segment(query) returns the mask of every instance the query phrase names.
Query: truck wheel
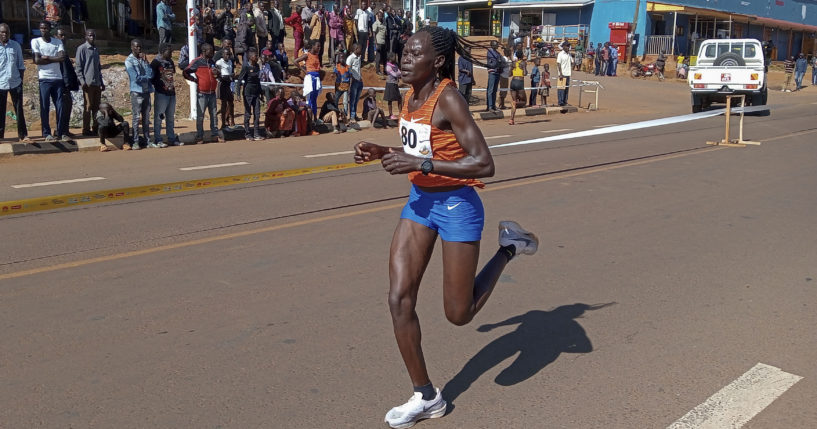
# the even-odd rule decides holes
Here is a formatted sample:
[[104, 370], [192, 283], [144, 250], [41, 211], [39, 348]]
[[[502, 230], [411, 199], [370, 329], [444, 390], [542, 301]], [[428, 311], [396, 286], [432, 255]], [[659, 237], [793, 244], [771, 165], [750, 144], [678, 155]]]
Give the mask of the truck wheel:
[[713, 63], [714, 66], [733, 67], [741, 67], [746, 65], [744, 59], [739, 55], [732, 52], [727, 52], [722, 54], [715, 59]]
[[[760, 98], [759, 106], [760, 105], [766, 105], [767, 103], [768, 91], [766, 87], [764, 87], [759, 98]], [[763, 110], [759, 112], [760, 116], [769, 116], [770, 114], [770, 110], [766, 109], [768, 110]]]
[[693, 104], [692, 107], [692, 113], [698, 113], [702, 111], [702, 106], [699, 104]]

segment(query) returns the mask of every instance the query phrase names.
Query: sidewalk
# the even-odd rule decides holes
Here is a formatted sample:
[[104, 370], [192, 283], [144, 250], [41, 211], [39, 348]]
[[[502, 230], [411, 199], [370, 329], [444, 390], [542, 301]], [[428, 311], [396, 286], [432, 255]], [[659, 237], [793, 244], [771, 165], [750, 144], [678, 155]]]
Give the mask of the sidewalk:
[[[81, 137], [69, 143], [53, 142], [48, 142], [37, 140], [33, 143], [21, 143], [14, 141], [0, 142], [0, 158], [32, 154], [43, 154], [73, 152], [98, 151], [100, 146], [98, 137]], [[517, 108], [517, 117], [547, 115], [559, 113], [573, 113], [578, 111], [578, 107], [572, 106], [559, 107], [555, 106]], [[175, 127], [181, 141], [186, 145], [195, 145], [195, 121], [188, 119], [177, 119]], [[511, 113], [511, 108], [495, 112], [485, 112], [483, 106], [470, 106], [472, 116], [476, 121], [493, 120], [509, 118]], [[224, 135], [226, 141], [244, 140], [243, 127], [238, 127]], [[105, 140], [110, 150], [118, 150], [122, 148], [123, 136]], [[357, 131], [373, 127], [369, 121], [359, 121], [353, 129]], [[331, 124], [324, 124], [315, 130], [323, 134], [335, 131]], [[303, 137], [284, 137], [281, 139], [308, 138], [308, 135]], [[396, 121], [390, 121], [389, 126], [397, 126]], [[206, 140], [205, 143], [213, 143]]]

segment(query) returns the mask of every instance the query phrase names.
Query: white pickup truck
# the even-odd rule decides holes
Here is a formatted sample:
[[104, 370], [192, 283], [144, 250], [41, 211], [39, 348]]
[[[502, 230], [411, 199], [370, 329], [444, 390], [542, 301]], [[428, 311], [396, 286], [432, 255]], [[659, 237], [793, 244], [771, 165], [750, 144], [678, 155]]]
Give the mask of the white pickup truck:
[[746, 105], [766, 105], [767, 99], [767, 86], [763, 48], [761, 42], [755, 39], [710, 39], [702, 43], [698, 54], [696, 66], [690, 68], [688, 75], [688, 82], [691, 90], [692, 112], [697, 113], [708, 107], [713, 103], [726, 103], [726, 95], [735, 95], [742, 94], [746, 95]]

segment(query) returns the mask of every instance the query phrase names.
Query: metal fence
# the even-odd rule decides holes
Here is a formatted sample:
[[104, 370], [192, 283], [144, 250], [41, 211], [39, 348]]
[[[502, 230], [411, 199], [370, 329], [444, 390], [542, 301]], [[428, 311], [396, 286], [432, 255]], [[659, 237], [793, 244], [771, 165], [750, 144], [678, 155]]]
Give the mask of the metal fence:
[[657, 55], [663, 52], [669, 55], [673, 55], [673, 35], [657, 35], [655, 36], [648, 36], [647, 40], [646, 53], [648, 55]]

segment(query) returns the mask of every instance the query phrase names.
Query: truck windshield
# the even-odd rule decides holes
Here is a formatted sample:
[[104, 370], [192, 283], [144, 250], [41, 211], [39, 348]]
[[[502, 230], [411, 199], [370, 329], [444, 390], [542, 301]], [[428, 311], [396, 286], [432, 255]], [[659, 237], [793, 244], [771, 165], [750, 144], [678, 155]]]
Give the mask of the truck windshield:
[[715, 58], [725, 53], [730, 52], [745, 58], [755, 58], [757, 51], [755, 45], [750, 43], [745, 44], [741, 42], [739, 43], [714, 43], [706, 46], [705, 49], [704, 56], [708, 58]]

